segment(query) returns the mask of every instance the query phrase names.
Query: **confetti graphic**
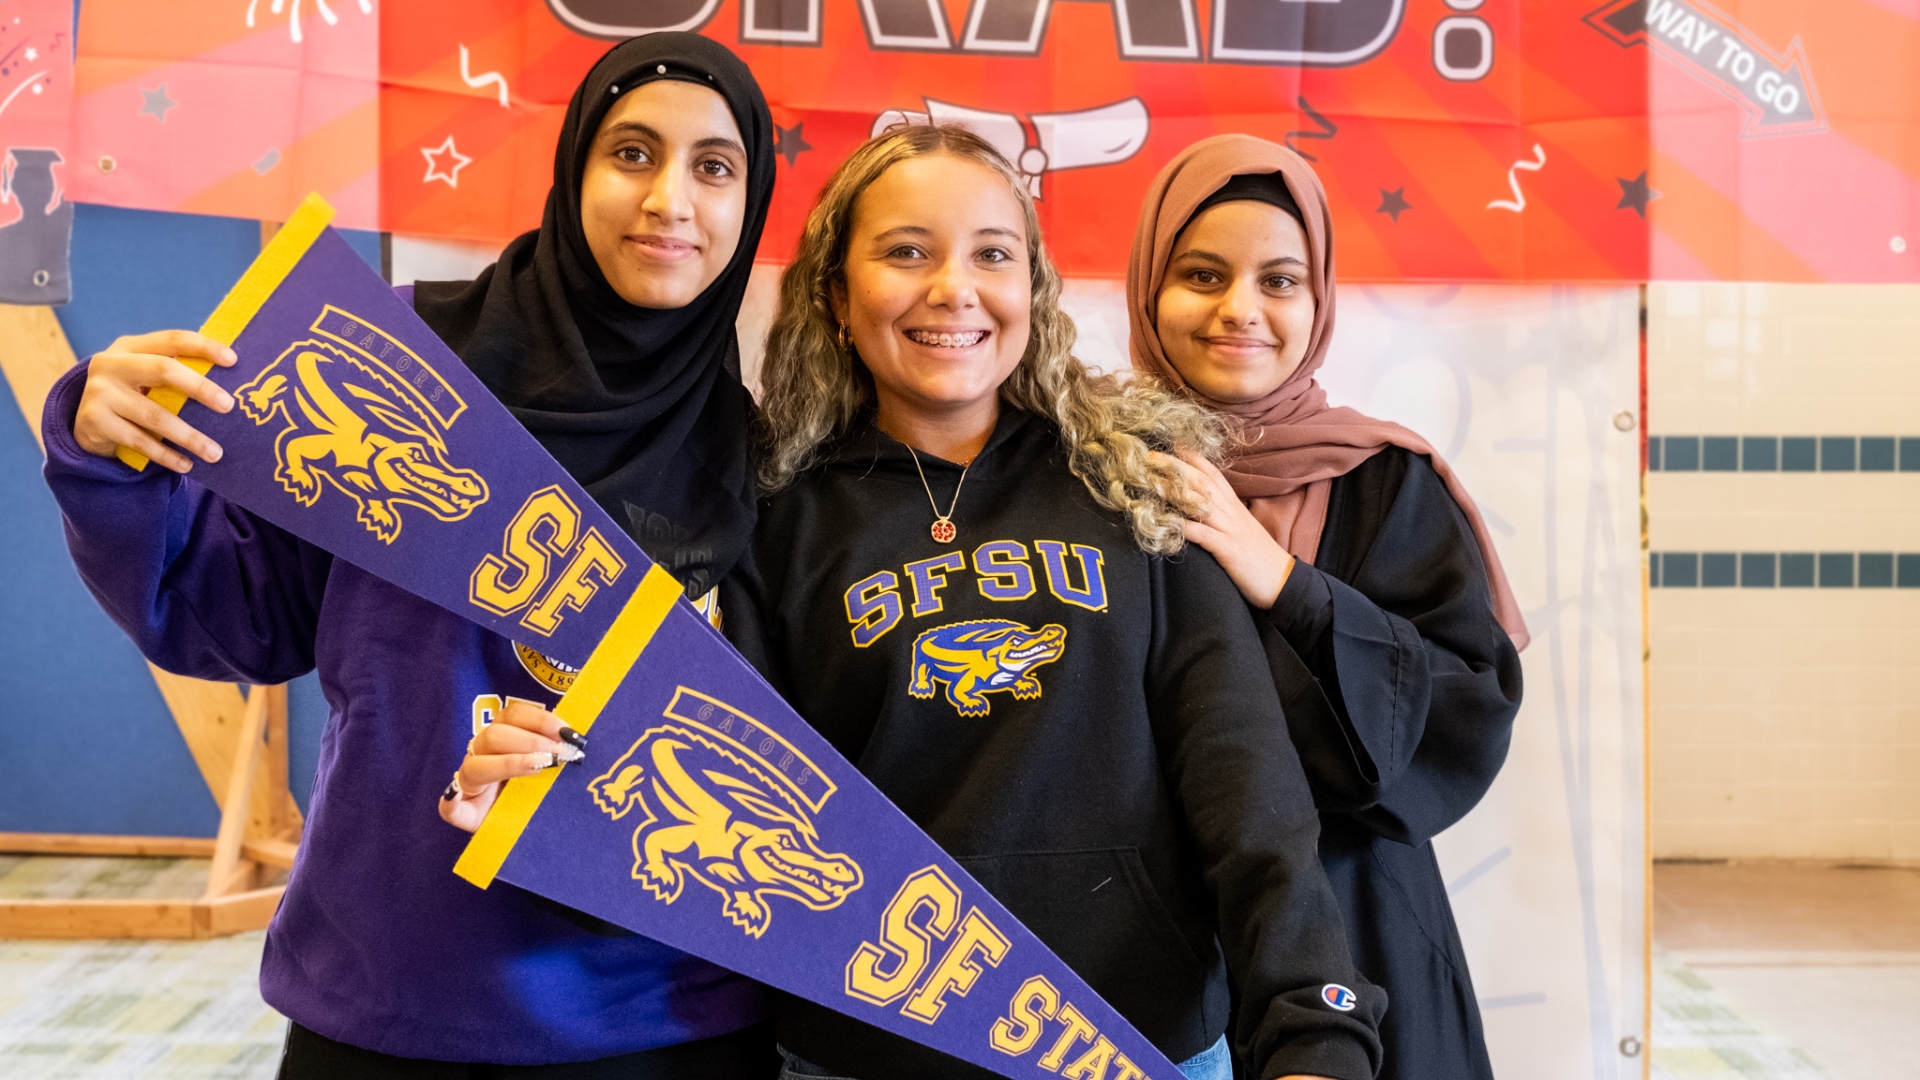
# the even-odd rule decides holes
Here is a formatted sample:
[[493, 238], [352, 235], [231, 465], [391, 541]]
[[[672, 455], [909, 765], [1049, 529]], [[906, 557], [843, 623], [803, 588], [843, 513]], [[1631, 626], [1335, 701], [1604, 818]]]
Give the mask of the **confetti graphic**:
[[1514, 196], [1513, 200], [1496, 200], [1488, 203], [1486, 209], [1491, 210], [1499, 209], [1519, 213], [1526, 209], [1526, 199], [1519, 182], [1517, 173], [1522, 170], [1536, 172], [1546, 165], [1546, 154], [1541, 145], [1535, 144], [1533, 148], [1534, 161], [1516, 161], [1507, 172], [1508, 183]]
[[[271, 0], [271, 14], [277, 16], [287, 12], [290, 40], [296, 44], [303, 42], [301, 18], [302, 0]], [[319, 14], [328, 25], [337, 25], [340, 21], [326, 0], [312, 0]], [[256, 25], [256, 15], [260, 0], [249, 0], [246, 16], [246, 24], [250, 29]], [[372, 10], [371, 0], [357, 0], [362, 14], [370, 14]]]
[[1296, 139], [1330, 140], [1339, 132], [1335, 123], [1315, 110], [1304, 96], [1299, 96], [1297, 103], [1303, 115], [1317, 126], [1312, 129], [1296, 129], [1288, 132], [1284, 140], [1285, 145], [1309, 161], [1319, 161], [1316, 156], [1295, 143]]
[[449, 135], [439, 147], [423, 148], [421, 152], [427, 163], [427, 168], [422, 182], [427, 183], [438, 180], [457, 190], [460, 171], [472, 163], [472, 158], [460, 153], [455, 147], [453, 136]]
[[462, 43], [459, 47], [462, 81], [468, 86], [478, 88], [490, 85], [497, 87], [499, 104], [503, 109], [510, 105], [510, 92], [506, 79], [496, 71], [485, 72], [477, 76], [472, 75], [470, 71], [470, 55], [468, 47]]

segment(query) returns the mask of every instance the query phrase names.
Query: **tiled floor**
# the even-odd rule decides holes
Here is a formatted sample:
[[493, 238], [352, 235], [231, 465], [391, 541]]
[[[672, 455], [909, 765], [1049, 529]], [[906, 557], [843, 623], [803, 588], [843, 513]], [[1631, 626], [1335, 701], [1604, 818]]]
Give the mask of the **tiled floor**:
[[1656, 1011], [1653, 1060], [1655, 1076], [1679, 1080], [1743, 1077], [1770, 1080], [1920, 1080], [1920, 884], [1920, 870], [1766, 865], [1659, 864], [1655, 867]]
[[[1656, 867], [1653, 1075], [1661, 1080], [1920, 1080], [1920, 870], [1824, 869], [1788, 866], [1663, 864]], [[285, 1022], [259, 999], [256, 982], [261, 933], [203, 942], [0, 942], [0, 1076], [8, 1080], [266, 1080], [274, 1074]], [[191, 895], [204, 878], [205, 862], [165, 859], [0, 858], [0, 897]]]
[[[0, 1077], [11, 1080], [261, 1080], [274, 1076], [284, 1035], [284, 1020], [259, 999], [257, 973], [264, 935], [258, 932], [208, 941], [0, 941]], [[192, 896], [205, 886], [206, 861], [182, 859], [0, 858], [0, 898]]]

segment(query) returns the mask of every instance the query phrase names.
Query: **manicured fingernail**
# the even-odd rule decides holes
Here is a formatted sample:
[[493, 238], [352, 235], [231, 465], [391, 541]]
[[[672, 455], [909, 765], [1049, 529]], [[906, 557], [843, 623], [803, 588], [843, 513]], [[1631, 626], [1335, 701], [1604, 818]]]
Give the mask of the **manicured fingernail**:
[[441, 797], [443, 801], [451, 801], [455, 799], [458, 793], [457, 787], [454, 783], [450, 783], [445, 790]]
[[544, 758], [544, 763], [536, 762], [535, 767], [536, 771], [542, 771], [553, 767], [559, 763], [559, 760], [555, 754], [551, 752], [541, 752], [534, 755], [535, 759]]
[[570, 764], [583, 761], [585, 756], [584, 751], [575, 746], [562, 745], [555, 752], [557, 759]]
[[562, 725], [559, 731], [559, 738], [564, 742], [583, 751], [587, 745], [587, 737], [566, 725]]

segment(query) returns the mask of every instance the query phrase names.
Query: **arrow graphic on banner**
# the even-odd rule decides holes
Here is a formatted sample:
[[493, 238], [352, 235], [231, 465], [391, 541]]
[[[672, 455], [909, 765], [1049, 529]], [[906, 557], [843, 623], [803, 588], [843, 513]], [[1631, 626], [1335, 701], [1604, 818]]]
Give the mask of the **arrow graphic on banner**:
[[1783, 57], [1771, 51], [1735, 20], [1700, 0], [1616, 0], [1586, 15], [1586, 22], [1625, 48], [1646, 43], [1700, 81], [1741, 103], [1749, 113], [1745, 136], [1809, 133], [1827, 129], [1799, 37], [1794, 38]]

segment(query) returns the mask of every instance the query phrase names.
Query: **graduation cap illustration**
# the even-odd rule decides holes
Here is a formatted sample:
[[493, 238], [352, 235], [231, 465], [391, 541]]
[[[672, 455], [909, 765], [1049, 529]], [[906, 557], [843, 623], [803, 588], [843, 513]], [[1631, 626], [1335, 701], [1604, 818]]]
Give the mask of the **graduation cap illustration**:
[[48, 148], [10, 148], [7, 154], [0, 182], [0, 203], [10, 218], [17, 210], [18, 218], [0, 229], [0, 302], [29, 305], [66, 303], [71, 297], [68, 263], [73, 207], [63, 198], [52, 168], [64, 160], [58, 151]]
[[924, 111], [888, 110], [876, 117], [870, 134], [877, 135], [902, 124], [952, 124], [965, 127], [993, 146], [1026, 178], [1032, 197], [1043, 198], [1042, 178], [1048, 172], [1116, 164], [1134, 156], [1147, 141], [1151, 116], [1141, 98], [1133, 97], [1112, 104], [1073, 112], [1032, 114], [1025, 123], [1018, 114], [981, 110], [923, 97]]

